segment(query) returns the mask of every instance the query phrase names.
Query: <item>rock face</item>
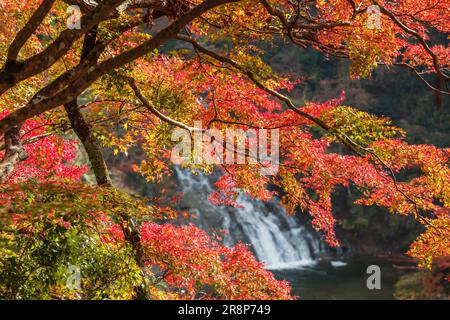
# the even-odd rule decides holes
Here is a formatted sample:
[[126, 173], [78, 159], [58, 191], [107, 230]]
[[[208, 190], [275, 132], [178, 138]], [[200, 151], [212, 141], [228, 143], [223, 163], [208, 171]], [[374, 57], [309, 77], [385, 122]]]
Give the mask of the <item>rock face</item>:
[[223, 229], [228, 231], [223, 238], [226, 245], [232, 245], [240, 241], [251, 245], [252, 250], [258, 259], [263, 262], [270, 268], [277, 268], [285, 266], [297, 266], [314, 264], [316, 259], [326, 251], [325, 246], [317, 234], [308, 230], [296, 217], [288, 217], [281, 206], [275, 201], [267, 203], [251, 199], [243, 195], [239, 197], [238, 201], [243, 208], [233, 208], [222, 206], [216, 206], [208, 201], [208, 195], [214, 191], [213, 186], [214, 178], [200, 174], [196, 175], [186, 170], [175, 168], [177, 176], [175, 178], [178, 191], [182, 191], [183, 195], [178, 209], [192, 213], [195, 217], [192, 222], [207, 231]]

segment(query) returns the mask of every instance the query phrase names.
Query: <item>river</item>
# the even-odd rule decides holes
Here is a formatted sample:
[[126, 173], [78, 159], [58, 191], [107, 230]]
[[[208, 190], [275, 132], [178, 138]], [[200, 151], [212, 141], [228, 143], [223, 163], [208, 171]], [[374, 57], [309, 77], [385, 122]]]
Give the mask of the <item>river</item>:
[[[368, 256], [362, 257], [354, 257], [341, 261], [322, 261], [312, 266], [283, 269], [274, 269], [272, 271], [278, 279], [287, 280], [291, 285], [293, 294], [304, 300], [328, 299], [337, 300], [348, 299], [357, 300], [361, 299], [368, 300], [389, 300], [394, 299], [394, 285], [397, 281], [399, 276], [398, 272], [393, 267], [391, 263], [381, 259]], [[381, 288], [369, 290], [366, 283], [369, 275], [366, 268], [371, 265], [378, 265], [380, 269]]]

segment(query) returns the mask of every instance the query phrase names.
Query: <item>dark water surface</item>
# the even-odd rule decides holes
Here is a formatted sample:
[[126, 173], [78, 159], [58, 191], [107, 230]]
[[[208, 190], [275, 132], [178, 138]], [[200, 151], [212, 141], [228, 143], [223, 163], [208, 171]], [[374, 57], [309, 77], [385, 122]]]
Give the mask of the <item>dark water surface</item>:
[[[379, 300], [394, 299], [394, 285], [397, 281], [399, 277], [399, 273], [393, 268], [392, 263], [372, 257], [357, 257], [346, 260], [338, 261], [333, 262], [334, 266], [328, 261], [319, 261], [316, 266], [287, 269], [271, 270], [277, 278], [286, 280], [292, 285], [292, 293], [300, 298], [305, 300], [326, 299], [337, 299], [335, 300], [350, 299]], [[371, 274], [367, 274], [367, 267], [371, 265], [378, 265], [381, 270], [381, 290], [374, 289], [372, 290], [367, 289], [366, 281]]]

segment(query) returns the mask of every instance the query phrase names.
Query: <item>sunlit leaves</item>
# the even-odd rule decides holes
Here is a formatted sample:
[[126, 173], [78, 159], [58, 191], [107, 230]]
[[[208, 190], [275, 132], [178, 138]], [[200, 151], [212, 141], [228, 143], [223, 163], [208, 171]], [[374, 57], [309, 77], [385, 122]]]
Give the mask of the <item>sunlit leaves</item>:
[[412, 256], [419, 259], [419, 264], [421, 267], [430, 268], [434, 257], [444, 257], [450, 255], [450, 214], [448, 209], [439, 213], [436, 219], [432, 220], [426, 228], [427, 230], [422, 234], [418, 238], [412, 245], [408, 253]]
[[[339, 106], [323, 113], [322, 118], [334, 129], [334, 134], [347, 136], [354, 142], [362, 147], [366, 147], [375, 141], [391, 139], [404, 137], [405, 133], [403, 129], [393, 126], [390, 119], [376, 116], [347, 106]], [[332, 134], [330, 138], [334, 138]]]

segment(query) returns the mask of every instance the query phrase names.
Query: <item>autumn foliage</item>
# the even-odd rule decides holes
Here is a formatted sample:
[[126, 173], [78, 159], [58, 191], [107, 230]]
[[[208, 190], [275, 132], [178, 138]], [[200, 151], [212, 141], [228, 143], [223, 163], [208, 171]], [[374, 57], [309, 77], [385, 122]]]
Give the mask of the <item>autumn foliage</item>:
[[[210, 199], [214, 204], [238, 206], [237, 197], [243, 193], [265, 202], [277, 196], [290, 215], [304, 212], [312, 215], [312, 224], [332, 247], [340, 245], [335, 233], [336, 220], [332, 213], [332, 194], [342, 186], [353, 186], [361, 192], [356, 204], [386, 207], [391, 213], [414, 217], [426, 229], [411, 246], [408, 253], [418, 259], [420, 267], [430, 267], [434, 259], [450, 255], [450, 191], [449, 150], [429, 145], [412, 145], [407, 142], [407, 133], [386, 118], [373, 115], [345, 105], [345, 92], [334, 100], [297, 103], [288, 96], [301, 80], [297, 76], [276, 74], [264, 61], [264, 46], [279, 43], [314, 49], [326, 55], [350, 60], [349, 76], [353, 78], [369, 77], [377, 66], [399, 67], [418, 77], [432, 90], [447, 94], [446, 89], [436, 88], [428, 81], [430, 74], [449, 85], [449, 47], [435, 35], [448, 37], [450, 1], [446, 0], [415, 0], [387, 1], [345, 0], [318, 1], [252, 0], [127, 1], [113, 0], [94, 5], [74, 0], [8, 0], [0, 2], [0, 136], [3, 142], [0, 152], [0, 254], [0, 298], [174, 298], [291, 299], [288, 283], [276, 280], [242, 243], [230, 249], [194, 225], [176, 226], [169, 223], [175, 212], [113, 189], [102, 153], [102, 148], [119, 157], [139, 148], [144, 156], [132, 167], [151, 182], [160, 181], [172, 171], [171, 152], [176, 143], [171, 137], [175, 127], [195, 135], [194, 121], [222, 133], [229, 129], [279, 129], [279, 169], [273, 176], [261, 175], [261, 162], [205, 164], [190, 160], [183, 163], [184, 167], [209, 173], [218, 168], [223, 172]], [[68, 263], [82, 266], [84, 277], [81, 290], [68, 290], [63, 283]], [[81, 29], [66, 29], [67, 5], [80, 5], [82, 10]], [[81, 177], [90, 169], [76, 160], [83, 148], [99, 186], [82, 182]]]
[[[192, 225], [176, 227], [170, 224], [161, 225], [151, 220], [171, 218], [171, 213], [156, 207], [148, 206], [144, 201], [113, 190], [105, 190], [66, 180], [58, 183], [48, 182], [42, 184], [37, 181], [11, 185], [2, 189], [1, 205], [9, 210], [10, 218], [2, 220], [2, 227], [8, 226], [14, 229], [2, 229], [2, 268], [0, 273], [2, 297], [11, 299], [24, 297], [100, 299], [104, 298], [129, 299], [134, 295], [133, 286], [141, 281], [141, 271], [146, 273], [146, 284], [153, 299], [211, 298], [232, 299], [290, 299], [290, 286], [285, 282], [275, 280], [272, 274], [264, 269], [245, 246], [240, 244], [232, 248], [226, 247], [200, 229]], [[125, 241], [123, 230], [123, 211], [145, 221], [141, 227], [143, 255], [143, 265], [139, 267], [133, 259], [133, 250]], [[71, 290], [66, 287], [67, 263], [82, 266], [84, 277], [81, 290]], [[13, 273], [15, 278], [9, 279]]]

